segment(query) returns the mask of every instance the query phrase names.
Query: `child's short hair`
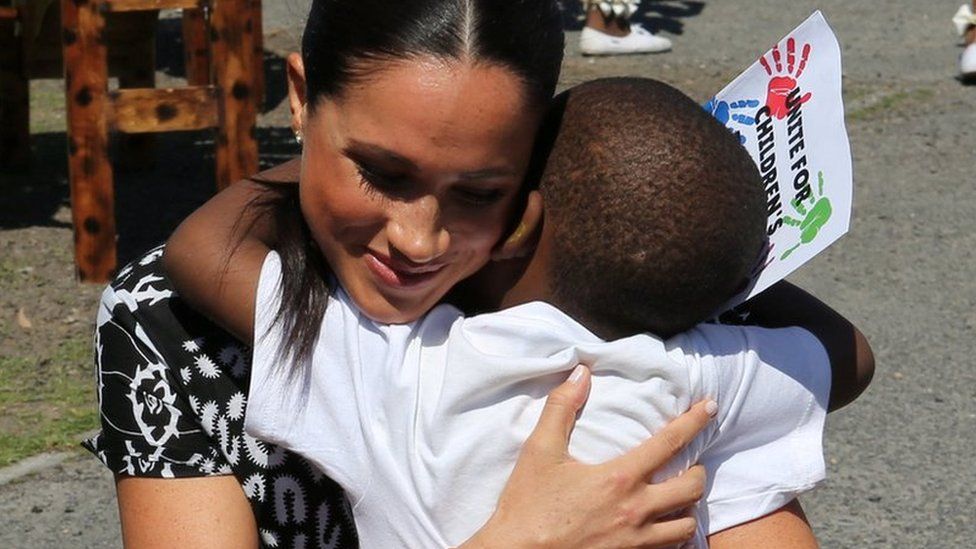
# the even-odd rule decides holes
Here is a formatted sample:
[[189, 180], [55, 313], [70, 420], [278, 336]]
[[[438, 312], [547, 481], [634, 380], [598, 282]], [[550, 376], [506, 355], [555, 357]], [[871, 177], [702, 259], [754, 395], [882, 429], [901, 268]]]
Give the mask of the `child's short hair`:
[[539, 183], [544, 200], [545, 222], [552, 232], [550, 286], [555, 303], [603, 338], [617, 338], [648, 331], [665, 338], [685, 330], [708, 318], [743, 285], [765, 242], [765, 196], [757, 168], [736, 137], [682, 92], [662, 82], [637, 78], [615, 78], [587, 82], [562, 94], [544, 132], [556, 131]]

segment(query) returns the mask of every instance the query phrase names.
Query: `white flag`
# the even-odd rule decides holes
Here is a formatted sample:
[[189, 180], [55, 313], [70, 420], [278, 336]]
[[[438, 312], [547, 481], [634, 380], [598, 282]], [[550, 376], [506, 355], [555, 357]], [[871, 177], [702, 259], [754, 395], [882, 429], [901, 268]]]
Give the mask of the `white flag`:
[[837, 39], [821, 13], [817, 12], [759, 58], [756, 62], [711, 100], [705, 108], [737, 135], [759, 167], [767, 199], [769, 250], [753, 277], [750, 287], [730, 302], [729, 308], [744, 302], [787, 276], [844, 235], [849, 230], [853, 190], [851, 153], [845, 125], [841, 86], [842, 76], [840, 48]]

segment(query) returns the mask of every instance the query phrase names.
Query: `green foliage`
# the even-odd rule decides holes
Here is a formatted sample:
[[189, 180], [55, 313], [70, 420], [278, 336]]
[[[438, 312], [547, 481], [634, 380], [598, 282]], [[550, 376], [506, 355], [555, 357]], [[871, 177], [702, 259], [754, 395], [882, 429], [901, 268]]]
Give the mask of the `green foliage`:
[[60, 341], [41, 356], [0, 356], [0, 467], [43, 451], [77, 449], [80, 435], [95, 428], [98, 420], [93, 375], [91, 342], [87, 337]]
[[30, 92], [31, 109], [30, 130], [32, 134], [64, 132], [66, 128], [64, 90], [60, 81], [48, 80], [32, 80]]

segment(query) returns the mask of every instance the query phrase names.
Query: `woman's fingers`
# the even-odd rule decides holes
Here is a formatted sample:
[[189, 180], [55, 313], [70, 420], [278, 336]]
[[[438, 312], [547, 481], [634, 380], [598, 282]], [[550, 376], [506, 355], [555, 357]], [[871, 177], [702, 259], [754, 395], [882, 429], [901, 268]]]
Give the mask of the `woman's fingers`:
[[692, 516], [683, 516], [671, 520], [649, 523], [640, 529], [633, 546], [651, 549], [678, 546], [689, 541], [694, 537], [697, 526], [697, 520]]
[[646, 515], [648, 520], [653, 520], [685, 511], [695, 505], [704, 494], [706, 479], [705, 468], [699, 464], [678, 476], [659, 483], [645, 485], [643, 492], [643, 498], [647, 505]]
[[705, 481], [704, 468], [694, 467], [680, 476], [656, 485], [646, 483], [652, 471], [666, 462], [701, 431], [711, 418], [707, 404], [701, 403], [677, 419], [639, 448], [613, 461], [598, 465], [588, 465], [573, 460], [567, 452], [568, 442], [578, 412], [587, 398], [591, 382], [589, 370], [580, 365], [567, 381], [551, 392], [533, 434], [526, 442], [492, 517], [466, 547], [523, 545], [549, 547], [668, 547], [688, 541], [695, 533], [696, 521], [691, 512], [703, 493]]
[[717, 404], [712, 400], [706, 400], [698, 403], [640, 445], [612, 462], [614, 467], [618, 466], [626, 473], [634, 475], [634, 478], [648, 479], [652, 473], [677, 454], [706, 427], [717, 412]]
[[590, 386], [590, 371], [583, 365], [579, 365], [565, 382], [549, 393], [540, 418], [533, 432], [525, 444], [527, 448], [543, 449], [559, 455], [563, 455], [567, 452], [569, 436], [575, 423], [577, 413], [587, 399]]

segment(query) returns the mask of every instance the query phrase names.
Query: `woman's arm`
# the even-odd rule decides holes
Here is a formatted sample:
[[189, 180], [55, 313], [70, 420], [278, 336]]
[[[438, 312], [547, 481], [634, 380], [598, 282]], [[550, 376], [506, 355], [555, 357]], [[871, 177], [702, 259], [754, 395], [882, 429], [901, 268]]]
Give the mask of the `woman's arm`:
[[217, 549], [241, 549], [258, 547], [257, 527], [251, 507], [236, 477], [227, 476], [175, 479], [143, 478], [117, 475], [116, 484], [123, 543], [127, 549], [169, 549], [175, 547], [205, 547]]

